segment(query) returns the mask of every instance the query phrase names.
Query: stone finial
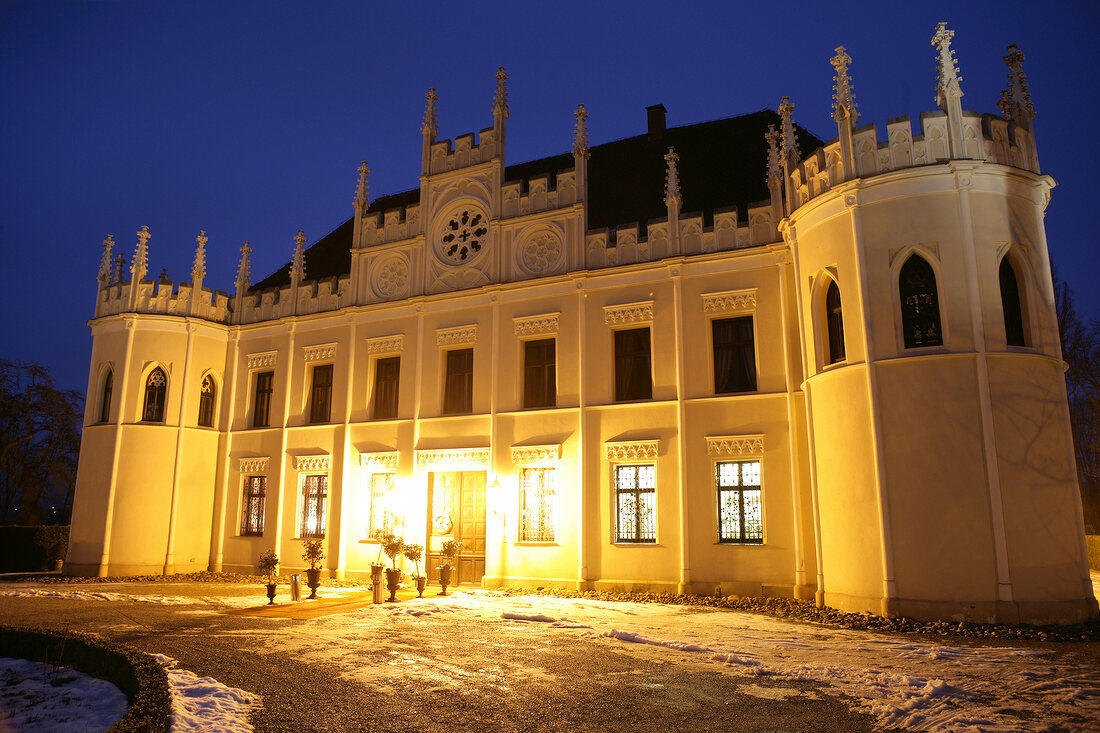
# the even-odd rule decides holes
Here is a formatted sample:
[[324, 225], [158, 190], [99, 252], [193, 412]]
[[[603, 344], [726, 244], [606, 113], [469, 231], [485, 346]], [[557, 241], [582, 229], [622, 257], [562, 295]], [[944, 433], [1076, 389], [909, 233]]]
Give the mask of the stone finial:
[[835, 70], [833, 94], [834, 106], [833, 119], [837, 122], [848, 121], [850, 125], [854, 126], [858, 120], [858, 112], [851, 80], [847, 70], [852, 60], [843, 46], [838, 46], [835, 50], [837, 55], [829, 60]]
[[768, 155], [767, 182], [770, 188], [773, 184], [781, 185], [783, 175], [782, 170], [779, 146], [780, 138], [780, 132], [776, 130], [774, 125], [769, 125], [768, 130], [764, 136], [768, 146]]
[[290, 272], [292, 280], [300, 282], [305, 278], [305, 270], [303, 246], [306, 239], [304, 235], [304, 230], [300, 229], [294, 239], [296, 244]]
[[504, 66], [500, 66], [495, 76], [497, 83], [494, 95], [494, 113], [500, 113], [504, 119], [509, 116], [508, 99], [506, 83], [509, 78]]
[[427, 101], [421, 130], [424, 135], [430, 137], [433, 141], [438, 130], [437, 123], [436, 105], [435, 104], [438, 98], [434, 87], [430, 87], [425, 96]]
[[587, 159], [590, 155], [588, 144], [588, 136], [586, 124], [588, 113], [583, 103], [580, 103], [574, 113], [576, 119], [573, 144], [573, 151], [574, 155]]
[[121, 252], [114, 258], [111, 278], [111, 282], [116, 283], [121, 282], [122, 277], [122, 273], [125, 267], [125, 256]]
[[101, 287], [107, 287], [111, 282], [111, 271], [112, 261], [111, 252], [114, 245], [113, 235], [109, 234], [103, 242], [103, 252], [97, 279]]
[[240, 259], [236, 279], [236, 287], [237, 293], [242, 293], [248, 289], [250, 285], [250, 254], [252, 250], [248, 241], [245, 241], [240, 249]]
[[366, 161], [362, 161], [358, 169], [359, 176], [356, 191], [354, 203], [357, 211], [362, 212], [366, 210], [369, 198], [368, 175], [370, 171]]
[[206, 255], [205, 246], [208, 241], [205, 230], [201, 230], [197, 238], [196, 237], [197, 246], [191, 273], [192, 277], [192, 283], [197, 283], [206, 275]]
[[1031, 99], [1027, 81], [1022, 68], [1025, 57], [1022, 51], [1014, 44], [1010, 44], [1007, 48], [1008, 54], [1002, 58], [1009, 69], [1008, 88], [1001, 91], [1001, 97], [997, 105], [1002, 114], [1006, 119], [1023, 128], [1030, 129], [1030, 125], [1036, 114]]
[[161, 282], [169, 282], [171, 279], [168, 271], [166, 267], [163, 267], [157, 279]]
[[800, 156], [800, 152], [794, 129], [793, 118], [794, 104], [790, 102], [788, 96], [783, 96], [778, 109], [781, 119], [782, 128], [780, 154], [784, 163], [791, 161], [797, 163]]
[[134, 255], [130, 269], [132, 279], [135, 284], [144, 278], [148, 266], [147, 259], [147, 243], [151, 236], [148, 230], [148, 226], [142, 226], [141, 230], [137, 232], [138, 241], [136, 245]]
[[948, 30], [946, 22], [940, 22], [930, 43], [937, 48], [936, 73], [937, 94], [935, 101], [946, 112], [949, 100], [961, 98], [963, 94], [960, 83], [962, 78], [959, 74], [954, 52], [951, 48], [951, 41], [955, 32]]
[[667, 166], [666, 172], [665, 199], [666, 206], [672, 207], [674, 204], [678, 205], [682, 203], [679, 178], [677, 165], [679, 160], [679, 156], [673, 147], [669, 147], [668, 152], [663, 156]]

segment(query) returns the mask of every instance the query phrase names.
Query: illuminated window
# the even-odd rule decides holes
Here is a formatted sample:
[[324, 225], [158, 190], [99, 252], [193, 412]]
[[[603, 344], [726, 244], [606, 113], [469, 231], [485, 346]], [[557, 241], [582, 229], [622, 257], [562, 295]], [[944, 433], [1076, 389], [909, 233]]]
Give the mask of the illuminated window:
[[743, 544], [759, 544], [763, 543], [762, 518], [762, 502], [760, 461], [720, 462], [716, 464], [716, 476], [718, 507], [718, 541], [722, 543]]
[[269, 425], [269, 416], [273, 384], [273, 371], [256, 373], [255, 388], [255, 396], [253, 422], [253, 427], [265, 427]]
[[712, 323], [715, 393], [722, 394], [755, 391], [757, 387], [753, 325], [752, 315], [733, 318], [715, 319]]
[[524, 341], [524, 408], [552, 407], [556, 406], [556, 381], [555, 376], [556, 346], [555, 339]]
[[216, 392], [216, 387], [211, 376], [207, 375], [202, 381], [200, 389], [198, 420], [198, 426], [213, 427]]
[[264, 511], [266, 491], [266, 476], [249, 476], [245, 479], [243, 492], [241, 528], [241, 536], [262, 536], [264, 528]]
[[656, 515], [655, 466], [651, 464], [643, 465], [615, 465], [616, 521], [616, 542], [635, 543], [654, 543], [656, 539]]
[[101, 402], [101, 407], [99, 419], [100, 422], [108, 422], [110, 418], [110, 407], [113, 389], [113, 370], [108, 370], [104, 378], [102, 389]]
[[1002, 259], [999, 271], [1001, 298], [1003, 310], [1007, 344], [1013, 346], [1026, 346], [1021, 304], [1018, 283], [1015, 271], [1007, 256]]
[[938, 296], [935, 275], [930, 264], [918, 255], [912, 254], [900, 270], [899, 284], [904, 342], [906, 349], [943, 344], [938, 301]]
[[473, 348], [452, 350], [446, 353], [446, 375], [443, 413], [448, 414], [472, 413], [473, 366]]
[[835, 281], [830, 280], [830, 284], [826, 294], [825, 304], [828, 340], [828, 363], [832, 364], [845, 360], [845, 350], [842, 307], [839, 289]]
[[150, 373], [146, 383], [143, 416], [143, 421], [150, 422], [164, 422], [164, 415], [167, 381], [165, 372], [158, 366]]
[[310, 423], [324, 423], [330, 421], [333, 364], [322, 364], [314, 367], [312, 371], [312, 384], [310, 402]]
[[303, 538], [323, 538], [325, 534], [325, 507], [327, 496], [327, 475], [306, 475], [303, 482], [301, 523], [299, 536]]
[[647, 400], [652, 398], [651, 355], [650, 328], [643, 328], [614, 331], [615, 371], [615, 401]]
[[373, 404], [373, 419], [392, 419], [397, 417], [398, 412], [400, 362], [400, 356], [377, 359], [375, 363], [375, 374]]
[[393, 491], [394, 483], [394, 473], [373, 473], [370, 478], [369, 488], [370, 492], [367, 528], [366, 536], [371, 539], [380, 539], [384, 534], [391, 533], [394, 527], [393, 514], [388, 508], [388, 500]]
[[524, 468], [521, 473], [520, 488], [520, 506], [521, 516], [520, 541], [537, 542], [551, 542], [555, 541], [554, 522], [555, 500], [555, 468]]

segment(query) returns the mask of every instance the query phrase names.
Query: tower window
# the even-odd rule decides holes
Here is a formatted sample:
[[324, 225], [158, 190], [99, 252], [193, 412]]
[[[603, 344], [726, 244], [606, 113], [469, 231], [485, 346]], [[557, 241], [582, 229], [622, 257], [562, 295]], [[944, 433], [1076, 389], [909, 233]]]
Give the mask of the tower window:
[[110, 421], [110, 408], [113, 389], [113, 370], [108, 370], [103, 381], [99, 422], [104, 423]]
[[716, 319], [712, 323], [715, 393], [721, 394], [756, 391], [757, 381], [752, 315], [726, 319]]
[[257, 372], [255, 384], [255, 395], [253, 421], [253, 427], [267, 427], [269, 423], [269, 416], [271, 400], [273, 389], [273, 371]]
[[399, 392], [400, 356], [377, 359], [375, 363], [375, 375], [373, 405], [373, 419], [392, 419], [398, 416]]
[[323, 364], [314, 367], [312, 373], [312, 384], [310, 404], [310, 423], [324, 423], [330, 421], [333, 364]]
[[157, 367], [150, 373], [146, 383], [143, 416], [143, 422], [164, 422], [164, 417], [167, 381], [163, 368]]
[[202, 381], [200, 389], [198, 418], [197, 422], [199, 426], [208, 427], [213, 427], [214, 419], [216, 392], [216, 387], [213, 379], [210, 375], [206, 375]]
[[525, 408], [553, 407], [556, 403], [555, 364], [555, 339], [524, 341], [524, 400], [523, 404]]
[[451, 414], [472, 413], [473, 363], [473, 348], [450, 350], [446, 355], [446, 373], [444, 399], [444, 414]]
[[999, 272], [1000, 289], [1007, 344], [1011, 346], [1026, 346], [1021, 304], [1017, 277], [1014, 269], [1006, 255], [1001, 261]]
[[830, 279], [830, 284], [826, 294], [825, 304], [828, 340], [828, 356], [830, 364], [845, 360], [846, 355], [845, 350], [844, 333], [841, 298], [837, 284]]
[[615, 401], [647, 400], [652, 398], [651, 354], [650, 329], [646, 327], [637, 329], [619, 330], [614, 332], [615, 368]]
[[938, 302], [938, 296], [935, 275], [930, 264], [918, 255], [912, 254], [901, 268], [899, 283], [904, 341], [905, 348], [913, 348], [942, 345], [943, 341]]

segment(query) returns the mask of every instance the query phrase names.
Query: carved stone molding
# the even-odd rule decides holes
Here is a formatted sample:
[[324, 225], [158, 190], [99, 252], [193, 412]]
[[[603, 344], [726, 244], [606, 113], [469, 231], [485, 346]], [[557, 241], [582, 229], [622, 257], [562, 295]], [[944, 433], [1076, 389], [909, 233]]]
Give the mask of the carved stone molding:
[[658, 454], [658, 440], [645, 440], [642, 441], [605, 442], [606, 458], [615, 461], [645, 459], [655, 459]]
[[488, 448], [471, 448], [467, 449], [439, 450], [416, 450], [417, 467], [425, 468], [443, 467], [457, 465], [467, 465], [488, 466], [490, 459], [490, 452]]
[[385, 472], [394, 472], [397, 470], [399, 461], [399, 452], [393, 451], [391, 452], [382, 452], [360, 453], [360, 466]]
[[517, 250], [519, 265], [529, 274], [543, 274], [555, 268], [561, 260], [563, 248], [560, 235], [553, 231], [547, 230], [542, 230], [526, 238]]
[[250, 456], [239, 458], [239, 473], [262, 473], [268, 470], [270, 457], [266, 456]]
[[703, 310], [705, 314], [718, 315], [741, 311], [752, 310], [756, 308], [756, 289], [740, 290], [702, 294], [703, 304]]
[[391, 354], [398, 354], [403, 351], [404, 337], [403, 333], [398, 335], [385, 336], [366, 339], [368, 354], [372, 355]]
[[332, 458], [327, 454], [317, 455], [298, 456], [295, 460], [295, 470], [299, 472], [329, 472]]
[[612, 327], [621, 325], [636, 324], [651, 324], [653, 319], [653, 300], [634, 303], [604, 307], [605, 324]]
[[275, 366], [278, 353], [277, 351], [263, 352], [248, 354], [246, 358], [246, 364], [248, 369], [270, 368]]
[[559, 329], [559, 312], [550, 313], [513, 319], [515, 335], [521, 337], [540, 335], [556, 336]]
[[437, 337], [437, 345], [441, 347], [452, 346], [465, 346], [472, 345], [476, 342], [478, 334], [478, 326], [475, 324], [470, 325], [441, 329], [437, 329], [436, 333]]
[[303, 347], [304, 362], [321, 361], [335, 358], [337, 347], [337, 343], [328, 343]]
[[562, 453], [561, 444], [552, 444], [548, 445], [520, 446], [511, 446], [511, 459], [513, 464], [522, 465], [541, 464], [560, 460]]
[[708, 456], [728, 456], [761, 455], [764, 450], [764, 435], [740, 435], [738, 436], [707, 436], [706, 439]]

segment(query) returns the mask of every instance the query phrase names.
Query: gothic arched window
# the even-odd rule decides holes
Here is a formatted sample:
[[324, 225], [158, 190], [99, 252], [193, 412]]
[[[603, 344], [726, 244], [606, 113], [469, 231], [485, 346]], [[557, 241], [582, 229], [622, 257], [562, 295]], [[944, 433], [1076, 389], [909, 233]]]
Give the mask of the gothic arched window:
[[216, 393], [216, 386], [212, 377], [208, 374], [202, 381], [200, 389], [198, 418], [197, 422], [199, 426], [208, 427], [213, 427]]
[[166, 394], [167, 380], [163, 369], [157, 366], [149, 375], [146, 382], [143, 416], [142, 420], [148, 422], [163, 422]]
[[901, 268], [899, 279], [900, 302], [902, 314], [902, 323], [905, 347], [909, 348], [942, 345], [943, 341], [938, 301], [938, 295], [935, 274], [930, 264], [918, 254], [912, 254]]
[[1013, 346], [1026, 346], [1026, 343], [1018, 281], [1015, 271], [1007, 256], [1002, 259], [999, 271], [1000, 290], [1007, 344]]
[[828, 356], [830, 364], [845, 360], [845, 350], [844, 333], [841, 298], [836, 282], [830, 279], [830, 284], [827, 290], [825, 301], [828, 341]]
[[113, 390], [113, 370], [108, 370], [104, 378], [101, 395], [101, 407], [100, 411], [99, 422], [104, 423], [110, 421], [110, 408]]

